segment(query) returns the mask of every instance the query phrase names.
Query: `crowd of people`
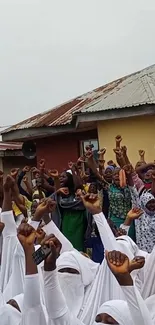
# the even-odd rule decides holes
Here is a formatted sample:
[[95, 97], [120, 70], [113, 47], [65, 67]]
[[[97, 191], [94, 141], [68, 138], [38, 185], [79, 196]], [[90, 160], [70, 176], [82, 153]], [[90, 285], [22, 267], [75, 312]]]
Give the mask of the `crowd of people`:
[[122, 146], [122, 139], [119, 134], [115, 140], [116, 144], [114, 150], [116, 161], [105, 161], [106, 149], [100, 149], [97, 161], [94, 155], [92, 146], [87, 146], [83, 157], [79, 158], [77, 162], [69, 162], [65, 170], [60, 173], [56, 170], [47, 170], [44, 158], [38, 163], [38, 168], [25, 166], [21, 172], [18, 168], [12, 169], [6, 177], [0, 170], [0, 325], [93, 325], [97, 324], [142, 325], [155, 325], [155, 247], [155, 162], [146, 163], [144, 150], [139, 150], [139, 160], [135, 167], [130, 160], [126, 146]]

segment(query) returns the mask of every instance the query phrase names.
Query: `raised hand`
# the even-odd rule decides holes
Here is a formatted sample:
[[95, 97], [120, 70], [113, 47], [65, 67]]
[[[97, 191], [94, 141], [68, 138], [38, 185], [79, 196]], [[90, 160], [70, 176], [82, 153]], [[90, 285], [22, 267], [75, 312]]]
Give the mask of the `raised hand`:
[[81, 199], [86, 209], [88, 209], [93, 215], [98, 214], [102, 211], [102, 210], [100, 206], [100, 202], [99, 198], [97, 194], [89, 193], [85, 195], [81, 195]]
[[115, 237], [119, 237], [127, 235], [127, 234], [126, 230], [121, 228], [117, 228], [115, 233]]
[[8, 174], [3, 185], [3, 187], [4, 191], [8, 192], [14, 187], [15, 181], [13, 177], [9, 175]]
[[46, 199], [43, 199], [41, 203], [38, 206], [36, 210], [34, 215], [34, 219], [40, 221], [43, 216], [48, 213], [51, 213], [55, 210], [56, 206], [56, 202], [50, 198]]
[[120, 148], [120, 145], [122, 141], [122, 139], [121, 135], [117, 135], [115, 139], [116, 143], [116, 148]]
[[137, 256], [131, 261], [130, 262], [129, 266], [129, 270], [130, 274], [133, 270], [141, 269], [145, 264], [145, 257], [141, 256]]
[[[98, 160], [100, 164], [100, 167], [104, 166], [102, 167], [104, 167], [105, 159], [104, 161], [104, 156], [106, 152], [106, 148], [102, 148], [104, 149], [100, 149], [98, 152], [99, 158]], [[104, 165], [101, 166], [102, 163]]]
[[37, 173], [40, 174], [40, 170], [35, 167], [32, 167], [31, 170], [32, 173], [35, 174]]
[[130, 164], [128, 164], [123, 167], [123, 168], [127, 176], [132, 174], [134, 170], [132, 165]]
[[15, 180], [17, 176], [19, 171], [19, 168], [14, 168], [13, 169], [12, 168], [10, 172], [11, 178], [12, 176]]
[[114, 251], [108, 252], [106, 250], [106, 257], [107, 263], [111, 271], [115, 276], [129, 273], [129, 261], [128, 257], [124, 254], [118, 251]]
[[27, 173], [28, 172], [29, 172], [31, 168], [29, 167], [31, 166], [26, 166], [23, 168], [23, 172]]
[[116, 149], [114, 148], [113, 150], [116, 155], [116, 157], [117, 155], [119, 159], [120, 157], [120, 160], [123, 156], [123, 151], [122, 153], [121, 149]]
[[19, 227], [17, 231], [17, 235], [20, 242], [24, 250], [25, 251], [26, 251], [33, 248], [34, 247], [34, 243], [36, 238], [36, 232], [32, 226], [26, 223], [22, 223]]
[[128, 212], [127, 217], [128, 218], [132, 220], [134, 220], [139, 219], [142, 214], [143, 214], [143, 210], [142, 210], [139, 208], [134, 208], [132, 209]]
[[58, 178], [59, 176], [58, 170], [54, 169], [50, 170], [49, 169], [48, 173], [50, 177], [54, 178]]
[[44, 270], [47, 271], [54, 271], [52, 270], [56, 269], [56, 261], [60, 254], [61, 248], [62, 248], [62, 244], [60, 242], [55, 236], [51, 234], [50, 236], [45, 237], [45, 238], [41, 243], [42, 246], [46, 246], [50, 248], [51, 249], [51, 253], [47, 256], [44, 262]]
[[114, 251], [108, 252], [106, 250], [106, 258], [108, 266], [115, 277], [120, 285], [123, 286], [131, 286], [133, 285], [133, 281], [131, 276], [130, 273], [130, 265], [128, 257], [124, 254], [118, 251]]
[[41, 159], [39, 163], [40, 170], [41, 169], [45, 169], [45, 159]]
[[139, 150], [139, 154], [141, 158], [143, 158], [145, 154], [145, 151], [143, 150]]
[[28, 177], [26, 176], [23, 177], [23, 182], [26, 183], [28, 182]]
[[85, 157], [79, 157], [77, 161], [77, 163], [85, 163]]

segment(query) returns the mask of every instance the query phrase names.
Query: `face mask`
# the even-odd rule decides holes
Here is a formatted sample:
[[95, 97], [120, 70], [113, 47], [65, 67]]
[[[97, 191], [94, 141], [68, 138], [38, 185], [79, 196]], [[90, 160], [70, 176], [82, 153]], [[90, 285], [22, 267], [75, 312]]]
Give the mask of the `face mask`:
[[78, 316], [79, 313], [82, 306], [83, 301], [84, 297], [84, 286], [81, 279], [81, 275], [80, 274], [76, 274], [64, 273], [58, 272], [59, 284], [60, 282], [61, 289], [63, 293], [66, 300], [67, 305], [70, 311], [71, 311], [73, 315]]

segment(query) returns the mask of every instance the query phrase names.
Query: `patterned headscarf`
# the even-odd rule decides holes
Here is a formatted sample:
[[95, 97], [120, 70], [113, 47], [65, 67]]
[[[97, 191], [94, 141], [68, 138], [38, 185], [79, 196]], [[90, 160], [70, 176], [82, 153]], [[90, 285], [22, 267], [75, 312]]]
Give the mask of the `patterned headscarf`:
[[146, 207], [147, 203], [151, 201], [151, 200], [155, 200], [154, 196], [149, 192], [143, 192], [140, 198], [140, 204], [143, 210], [147, 212], [148, 212], [148, 209]]

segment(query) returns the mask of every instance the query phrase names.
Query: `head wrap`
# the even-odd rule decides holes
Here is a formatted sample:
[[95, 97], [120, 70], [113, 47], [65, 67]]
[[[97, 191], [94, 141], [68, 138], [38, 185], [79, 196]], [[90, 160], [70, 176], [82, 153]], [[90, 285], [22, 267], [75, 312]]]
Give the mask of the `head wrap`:
[[[101, 306], [98, 311], [97, 315], [103, 314], [103, 313], [107, 314], [113, 318], [119, 325], [129, 325], [133, 324], [130, 312], [128, 306], [126, 302], [122, 300], [110, 300], [112, 301], [108, 301]], [[97, 323], [96, 323], [94, 324], [99, 324]]]
[[155, 200], [154, 196], [149, 192], [143, 192], [140, 198], [140, 204], [143, 210], [145, 211], [147, 208], [146, 207], [147, 203], [151, 201], [151, 200]]

